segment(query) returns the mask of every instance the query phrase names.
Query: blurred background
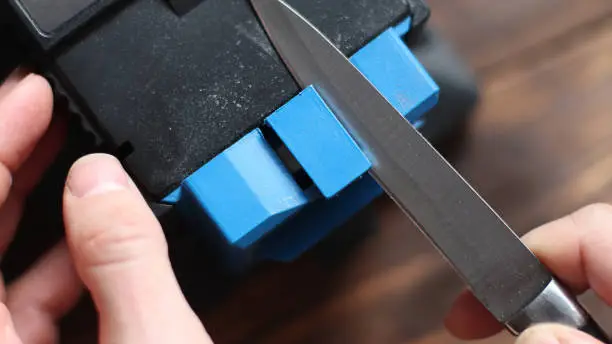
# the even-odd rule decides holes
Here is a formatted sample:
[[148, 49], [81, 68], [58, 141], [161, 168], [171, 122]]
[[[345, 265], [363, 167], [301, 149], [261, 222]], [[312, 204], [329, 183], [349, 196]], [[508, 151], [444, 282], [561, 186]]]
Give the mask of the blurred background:
[[[481, 93], [478, 105], [464, 130], [440, 146], [444, 154], [519, 234], [594, 202], [612, 202], [612, 3], [608, 0], [428, 0], [432, 13], [429, 26], [449, 43], [474, 72]], [[461, 343], [445, 332], [442, 323], [446, 312], [463, 285], [446, 263], [402, 213], [387, 198], [382, 198], [327, 240], [292, 264], [260, 266], [237, 283], [204, 273], [204, 267], [192, 262], [204, 262], [196, 243], [180, 242], [181, 238], [171, 238], [178, 276], [190, 300], [217, 344], [240, 343], [414, 343], [418, 344]], [[88, 300], [84, 300], [80, 308], [66, 319], [64, 343], [95, 342], [95, 315]], [[612, 314], [591, 294], [582, 299], [604, 326], [612, 330]], [[483, 341], [488, 344], [510, 344], [514, 339], [505, 333]], [[19, 255], [5, 264], [26, 266], [30, 262]], [[45, 208], [49, 214], [59, 214], [59, 205]]]
[[[482, 94], [465, 136], [447, 144], [451, 161], [520, 234], [590, 203], [612, 201], [612, 2], [605, 0], [495, 0], [428, 0], [433, 11], [430, 26], [447, 39], [475, 72]], [[218, 305], [202, 312], [204, 321], [216, 343], [459, 343], [442, 328], [443, 317], [462, 285], [445, 263], [407, 219], [385, 198], [371, 206], [372, 219], [363, 216], [347, 226], [346, 232], [373, 225], [377, 229], [346, 249], [325, 243], [290, 266], [265, 267], [251, 276]], [[607, 310], [588, 294], [584, 300], [597, 316], [606, 315]], [[509, 335], [502, 334], [484, 342], [499, 344], [514, 341]]]

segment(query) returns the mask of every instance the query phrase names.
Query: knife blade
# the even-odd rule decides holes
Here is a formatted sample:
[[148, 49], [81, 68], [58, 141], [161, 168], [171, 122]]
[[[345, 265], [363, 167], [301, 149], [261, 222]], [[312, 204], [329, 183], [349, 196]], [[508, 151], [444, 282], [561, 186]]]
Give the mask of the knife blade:
[[501, 218], [467, 182], [391, 104], [326, 36], [283, 0], [250, 0], [268, 37], [300, 87], [314, 86], [372, 163], [370, 173], [390, 197], [420, 229], [462, 278], [476, 297], [500, 323], [504, 324], [510, 332], [516, 335], [535, 323], [550, 322], [562, 323], [590, 333], [603, 341], [609, 342], [608, 338], [589, 315], [524, 244]]

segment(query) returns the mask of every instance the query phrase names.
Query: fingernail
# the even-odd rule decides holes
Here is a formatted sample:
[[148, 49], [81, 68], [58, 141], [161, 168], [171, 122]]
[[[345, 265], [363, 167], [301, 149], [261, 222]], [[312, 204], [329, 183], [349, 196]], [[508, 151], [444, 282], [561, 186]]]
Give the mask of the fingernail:
[[75, 197], [81, 198], [108, 193], [110, 192], [124, 190], [129, 188], [129, 180], [124, 170], [118, 160], [112, 156], [101, 154], [94, 154], [81, 159], [74, 164], [67, 179], [67, 189]]

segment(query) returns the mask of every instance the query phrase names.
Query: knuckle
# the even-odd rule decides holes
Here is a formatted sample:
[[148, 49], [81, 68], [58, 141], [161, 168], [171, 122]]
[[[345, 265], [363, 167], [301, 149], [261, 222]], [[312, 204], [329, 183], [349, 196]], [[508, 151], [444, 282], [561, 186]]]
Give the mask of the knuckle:
[[597, 227], [612, 225], [612, 205], [605, 203], [595, 203], [584, 207], [571, 215], [572, 219], [577, 225], [580, 228], [599, 228]]
[[97, 227], [90, 228], [81, 238], [80, 247], [87, 264], [91, 266], [110, 265], [114, 265], [131, 261], [141, 256], [153, 244], [152, 240], [134, 227], [128, 224], [118, 225], [113, 228]]
[[84, 217], [83, 221], [73, 231], [73, 246], [79, 254], [84, 264], [90, 267], [116, 265], [130, 263], [167, 250], [166, 244], [159, 224], [152, 220], [151, 216], [138, 207], [130, 206], [129, 202], [120, 198], [111, 200], [98, 201], [96, 205], [87, 208], [86, 212], [93, 215]]

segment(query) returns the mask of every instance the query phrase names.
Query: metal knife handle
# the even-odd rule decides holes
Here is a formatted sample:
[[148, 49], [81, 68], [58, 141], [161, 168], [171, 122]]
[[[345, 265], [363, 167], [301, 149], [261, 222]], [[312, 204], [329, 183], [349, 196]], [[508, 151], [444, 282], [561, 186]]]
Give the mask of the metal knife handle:
[[505, 324], [511, 333], [518, 335], [529, 327], [539, 323], [560, 323], [580, 330], [591, 335], [604, 343], [612, 343], [609, 337], [580, 305], [574, 297], [564, 289], [557, 280], [553, 279], [548, 285], [538, 297], [537, 297], [518, 314]]

